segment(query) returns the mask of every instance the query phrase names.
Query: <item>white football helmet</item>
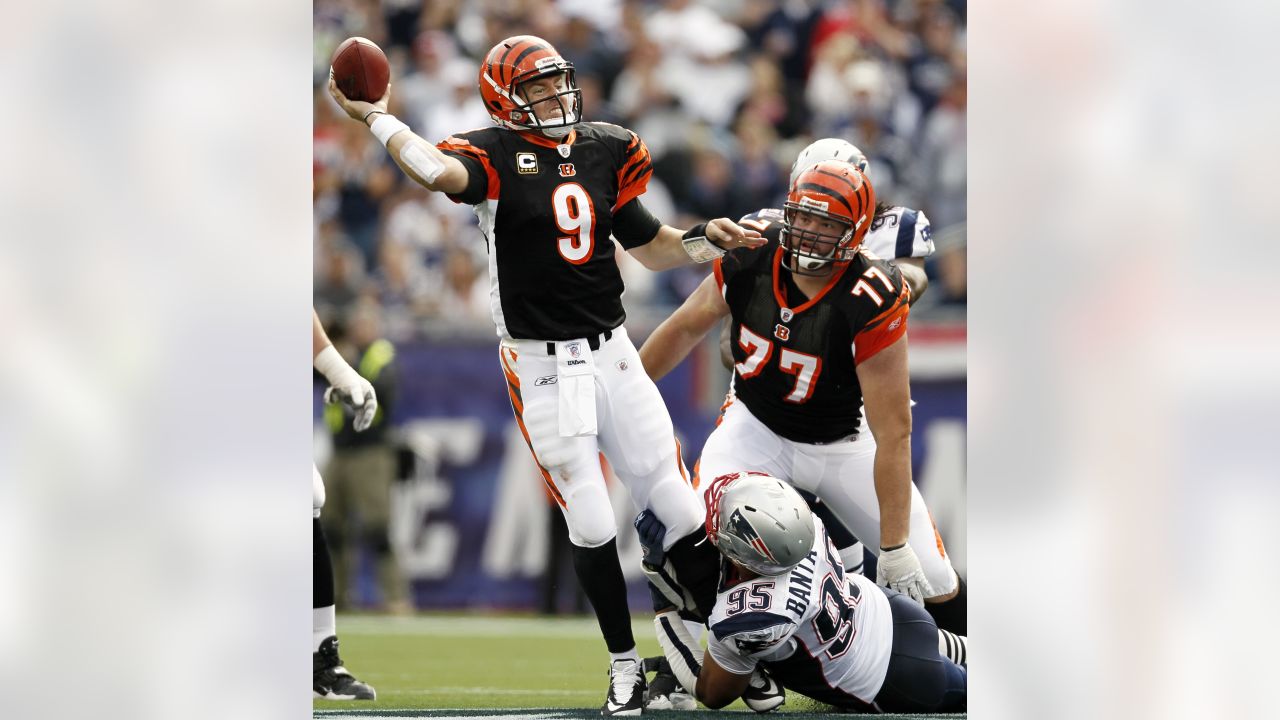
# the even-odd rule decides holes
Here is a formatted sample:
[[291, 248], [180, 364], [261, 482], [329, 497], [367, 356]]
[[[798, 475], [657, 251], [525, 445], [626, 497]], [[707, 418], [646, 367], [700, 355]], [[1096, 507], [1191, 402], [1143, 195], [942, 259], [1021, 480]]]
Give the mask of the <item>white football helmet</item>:
[[723, 554], [737, 564], [759, 575], [770, 576], [784, 574], [806, 557], [812, 548], [815, 536], [815, 527], [812, 514], [807, 503], [791, 486], [769, 475], [755, 472], [728, 473], [717, 478], [706, 491], [707, 511], [706, 525], [707, 535]]
[[793, 186], [801, 173], [818, 163], [829, 160], [838, 160], [850, 163], [856, 166], [866, 175], [869, 164], [867, 158], [861, 150], [852, 144], [840, 138], [823, 138], [812, 143], [802, 150], [793, 164], [790, 175], [790, 185]]

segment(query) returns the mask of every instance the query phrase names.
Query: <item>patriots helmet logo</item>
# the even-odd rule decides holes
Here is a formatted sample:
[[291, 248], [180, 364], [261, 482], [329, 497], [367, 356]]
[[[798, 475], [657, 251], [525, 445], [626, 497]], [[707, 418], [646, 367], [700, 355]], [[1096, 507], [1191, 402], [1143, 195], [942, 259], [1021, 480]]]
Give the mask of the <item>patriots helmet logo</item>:
[[746, 518], [742, 514], [740, 510], [735, 509], [729, 519], [728, 531], [748, 544], [763, 557], [768, 558], [769, 562], [777, 563], [776, 559], [765, 545], [759, 534]]

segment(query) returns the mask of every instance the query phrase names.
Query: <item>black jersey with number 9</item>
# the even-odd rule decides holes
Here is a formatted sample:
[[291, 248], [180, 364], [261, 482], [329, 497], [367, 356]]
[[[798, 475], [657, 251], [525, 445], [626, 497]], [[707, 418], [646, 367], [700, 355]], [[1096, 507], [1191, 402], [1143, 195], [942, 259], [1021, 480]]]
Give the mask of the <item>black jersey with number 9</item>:
[[625, 318], [621, 297], [623, 284], [616, 262], [611, 238], [613, 213], [645, 192], [652, 171], [648, 149], [632, 131], [606, 123], [580, 123], [567, 137], [555, 140], [539, 135], [494, 127], [455, 134], [438, 144], [439, 150], [460, 160], [470, 173], [467, 189], [449, 198], [473, 205], [488, 245], [492, 313], [500, 338], [563, 340], [597, 335], [620, 326]]

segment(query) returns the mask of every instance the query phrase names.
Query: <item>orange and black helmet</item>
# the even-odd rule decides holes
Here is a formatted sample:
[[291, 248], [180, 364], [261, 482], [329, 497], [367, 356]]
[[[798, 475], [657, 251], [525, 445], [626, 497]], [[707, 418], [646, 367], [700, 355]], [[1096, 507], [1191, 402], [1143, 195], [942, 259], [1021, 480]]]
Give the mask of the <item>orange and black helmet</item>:
[[[792, 185], [784, 206], [781, 241], [786, 253], [784, 261], [788, 268], [800, 274], [820, 273], [828, 263], [846, 263], [852, 259], [870, 226], [876, 202], [874, 190], [869, 180], [856, 165], [838, 160], [828, 160], [817, 164], [801, 173]], [[801, 224], [805, 227], [797, 227], [801, 215], [807, 216]]]
[[[481, 64], [479, 76], [479, 88], [485, 107], [495, 122], [504, 127], [520, 130], [536, 130], [552, 136], [563, 136], [581, 119], [581, 93], [576, 84], [574, 67], [572, 63], [564, 59], [550, 43], [536, 36], [520, 35], [502, 40], [491, 49]], [[539, 99], [537, 103], [557, 102], [561, 110], [561, 121], [548, 123], [539, 120], [532, 106], [520, 92], [522, 83], [563, 73], [566, 89]]]

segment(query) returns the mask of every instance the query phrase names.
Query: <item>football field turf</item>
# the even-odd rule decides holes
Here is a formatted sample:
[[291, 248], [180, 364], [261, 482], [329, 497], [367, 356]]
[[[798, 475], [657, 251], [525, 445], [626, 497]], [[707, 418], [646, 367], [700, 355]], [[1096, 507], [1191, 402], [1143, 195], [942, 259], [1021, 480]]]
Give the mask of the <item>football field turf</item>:
[[[462, 717], [597, 718], [607, 690], [607, 655], [594, 617], [549, 618], [528, 616], [435, 614], [406, 617], [344, 615], [337, 618], [343, 664], [358, 678], [376, 687], [377, 701], [368, 702], [314, 700], [315, 716], [329, 720], [348, 718]], [[636, 618], [632, 626], [642, 657], [660, 654], [650, 618]], [[796, 719], [824, 711], [826, 707], [790, 693], [781, 711]], [[710, 712], [702, 708], [694, 713], [659, 711], [650, 714], [674, 720], [690, 717], [707, 718]], [[931, 717], [960, 718], [964, 715], [929, 716], [885, 715], [885, 718]], [[739, 700], [727, 709], [753, 714]]]

